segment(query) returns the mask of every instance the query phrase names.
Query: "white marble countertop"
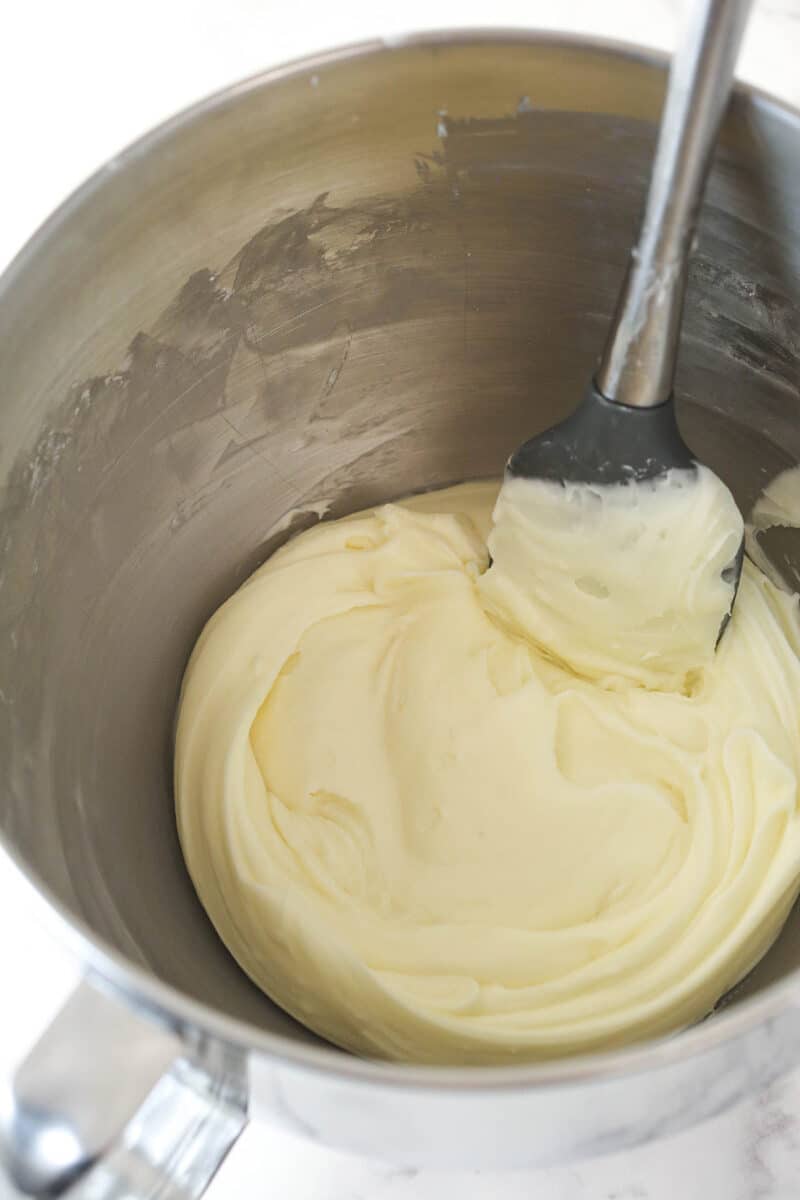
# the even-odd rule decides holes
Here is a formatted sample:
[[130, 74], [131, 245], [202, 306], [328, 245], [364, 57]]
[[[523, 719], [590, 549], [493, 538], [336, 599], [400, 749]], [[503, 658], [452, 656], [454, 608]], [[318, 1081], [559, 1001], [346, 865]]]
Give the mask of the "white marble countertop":
[[[269, 0], [141, 0], [121, 7], [102, 0], [7, 0], [3, 8], [4, 60], [0, 86], [5, 171], [0, 228], [0, 267], [4, 266], [48, 212], [95, 167], [153, 124], [206, 93], [265, 66], [326, 46], [425, 28], [505, 26], [581, 31], [668, 48], [673, 44], [683, 0], [490, 0], [409, 0], [389, 14], [371, 0], [308, 0], [300, 7]], [[796, 1200], [800, 1195], [800, 1071], [736, 1109], [686, 1133], [631, 1152], [570, 1167], [534, 1172], [414, 1172], [327, 1150], [268, 1127], [248, 1129], [211, 1187], [212, 1200], [280, 1196], [282, 1200], [435, 1200], [453, 1195], [465, 1200]], [[800, 106], [800, 0], [758, 0], [739, 69], [740, 76]], [[67, 989], [72, 969], [53, 955], [35, 922], [16, 910], [10, 923], [0, 872], [0, 904], [11, 945], [4, 950], [25, 957], [27, 986], [2, 995], [3, 1024], [8, 1029]]]
[[779, 1085], [730, 1112], [682, 1134], [627, 1153], [591, 1160], [572, 1167], [507, 1172], [487, 1171], [411, 1171], [324, 1149], [279, 1131], [252, 1128], [246, 1132], [208, 1191], [209, 1200], [267, 1200], [274, 1195], [284, 1200], [796, 1200], [800, 1194], [800, 1074], [795, 1074]]

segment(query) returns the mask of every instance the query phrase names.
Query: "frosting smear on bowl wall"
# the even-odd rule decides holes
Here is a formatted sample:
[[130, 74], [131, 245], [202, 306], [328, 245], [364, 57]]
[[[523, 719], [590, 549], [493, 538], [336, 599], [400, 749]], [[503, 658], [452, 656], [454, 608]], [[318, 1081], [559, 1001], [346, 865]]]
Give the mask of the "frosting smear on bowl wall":
[[[482, 481], [320, 524], [283, 546], [220, 608], [201, 635], [184, 678], [176, 747], [177, 821], [186, 862], [210, 919], [245, 972], [284, 1009], [333, 1042], [364, 1055], [429, 1063], [496, 1063], [547, 1058], [619, 1045], [683, 1027], [707, 1014], [774, 941], [799, 889], [800, 641], [796, 598], [780, 590], [747, 560], [727, 634], [713, 650], [726, 599], [717, 571], [690, 571], [693, 521], [718, 531], [719, 567], [742, 523], [725, 488], [700, 475], [624, 495], [596, 496], [583, 520], [572, 520], [572, 545], [547, 521], [547, 498]], [[693, 594], [689, 621], [667, 588], [659, 611], [650, 611], [653, 590], [641, 588], [642, 574], [667, 580], [669, 566], [653, 558], [659, 511], [686, 524], [678, 566]], [[646, 599], [624, 629], [610, 630], [606, 605], [616, 589]], [[548, 575], [529, 574], [558, 545], [582, 569], [555, 575], [557, 592], [548, 594]], [[604, 555], [593, 528], [599, 511], [620, 553]]]

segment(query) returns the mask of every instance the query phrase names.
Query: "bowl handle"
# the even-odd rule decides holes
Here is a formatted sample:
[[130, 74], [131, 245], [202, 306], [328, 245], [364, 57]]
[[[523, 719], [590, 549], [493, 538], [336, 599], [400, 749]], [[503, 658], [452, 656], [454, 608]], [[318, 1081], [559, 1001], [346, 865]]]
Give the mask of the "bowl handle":
[[156, 1195], [162, 1200], [180, 1196], [182, 1200], [201, 1196], [246, 1123], [246, 1079], [242, 1055], [223, 1047], [202, 1045], [194, 1055], [178, 1034], [126, 1006], [85, 978], [81, 981], [8, 1081], [0, 1084], [0, 1161], [18, 1195], [55, 1198], [69, 1190], [70, 1199], [86, 1196], [96, 1200], [141, 1200]]

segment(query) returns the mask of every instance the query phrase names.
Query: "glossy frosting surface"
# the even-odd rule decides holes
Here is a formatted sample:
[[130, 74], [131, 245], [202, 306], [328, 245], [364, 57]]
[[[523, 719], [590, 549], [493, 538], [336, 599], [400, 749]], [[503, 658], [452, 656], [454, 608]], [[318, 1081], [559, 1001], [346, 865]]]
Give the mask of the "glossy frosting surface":
[[[731, 529], [724, 500], [677, 487], [669, 501], [696, 540], [719, 529], [713, 573], [692, 562], [693, 542], [672, 569], [691, 590], [695, 624], [664, 618], [683, 601], [662, 562], [647, 569], [666, 585], [659, 612], [635, 609], [644, 552], [652, 557], [654, 496], [644, 497], [644, 524], [626, 508], [615, 527], [627, 531], [611, 575], [590, 512], [568, 546], [545, 497], [504, 493], [489, 537], [498, 484], [476, 482], [314, 527], [284, 546], [210, 619], [184, 677], [176, 751], [177, 814], [183, 851], [198, 894], [225, 943], [248, 974], [279, 1004], [320, 1034], [360, 1054], [435, 1063], [488, 1063], [549, 1057], [613, 1045], [673, 1030], [700, 1018], [757, 961], [775, 937], [797, 892], [800, 855], [797, 784], [800, 767], [800, 676], [797, 602], [747, 562], [730, 628], [714, 654], [714, 625], [727, 600], [718, 583]], [[628, 624], [615, 627], [604, 606], [628, 588]], [[526, 555], [537, 571], [556, 570], [555, 593], [525, 566]], [[568, 554], [581, 571], [563, 572], [558, 554]]]

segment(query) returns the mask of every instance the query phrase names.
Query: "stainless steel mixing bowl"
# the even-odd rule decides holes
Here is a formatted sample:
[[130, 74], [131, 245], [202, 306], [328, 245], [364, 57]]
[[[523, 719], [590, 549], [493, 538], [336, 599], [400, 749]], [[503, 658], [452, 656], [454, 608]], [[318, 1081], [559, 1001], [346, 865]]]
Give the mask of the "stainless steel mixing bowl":
[[[233, 88], [172, 121], [110, 163], [61, 208], [5, 274], [0, 299], [0, 467], [3, 483], [0, 594], [0, 821], [8, 871], [40, 897], [55, 934], [84, 965], [87, 979], [6, 1086], [2, 1120], [6, 1164], [19, 1189], [56, 1192], [72, 1179], [89, 1195], [198, 1194], [245, 1119], [276, 1118], [315, 1138], [403, 1162], [546, 1163], [631, 1145], [712, 1114], [800, 1058], [800, 943], [795, 916], [774, 949], [718, 1015], [674, 1039], [580, 1060], [498, 1069], [434, 1069], [360, 1061], [324, 1044], [284, 1015], [248, 982], [217, 939], [190, 886], [176, 837], [171, 790], [171, 734], [182, 670], [204, 619], [282, 538], [313, 521], [428, 486], [498, 473], [509, 450], [572, 406], [595, 362], [637, 222], [665, 80], [662, 62], [621, 48], [533, 36], [480, 34], [369, 44], [280, 70]], [[686, 439], [731, 486], [746, 511], [771, 477], [800, 460], [797, 352], [800, 348], [800, 117], [762, 96], [740, 90], [723, 131], [694, 259], [677, 389]], [[773, 547], [789, 570], [800, 554], [786, 531]], [[14, 964], [4, 963], [4, 987], [14, 989]]]

